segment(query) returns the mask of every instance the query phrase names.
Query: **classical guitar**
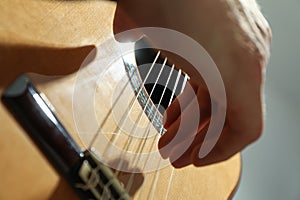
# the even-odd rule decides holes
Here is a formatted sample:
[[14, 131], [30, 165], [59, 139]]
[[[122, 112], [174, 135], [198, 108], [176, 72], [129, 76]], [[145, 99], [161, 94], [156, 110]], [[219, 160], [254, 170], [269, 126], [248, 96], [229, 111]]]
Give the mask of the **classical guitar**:
[[[239, 154], [224, 162], [200, 168], [191, 166], [181, 169], [176, 169], [159, 157], [156, 143], [159, 135], [163, 134], [162, 117], [163, 108], [167, 107], [175, 96], [181, 93], [189, 78], [187, 74], [177, 68], [158, 51], [150, 48], [144, 51], [135, 50], [120, 59], [107, 61], [102, 55], [109, 55], [112, 48], [111, 43], [106, 43], [107, 38], [113, 38], [113, 18], [117, 3], [98, 1], [36, 1], [6, 0], [0, 2], [0, 58], [1, 68], [0, 91], [7, 108], [0, 104], [1, 133], [0, 143], [1, 165], [0, 199], [167, 199], [227, 199], [231, 197], [238, 184], [240, 172], [240, 158]], [[153, 84], [145, 84], [151, 72], [156, 79]], [[165, 85], [170, 85], [171, 90], [167, 90], [159, 85], [159, 81], [165, 81]], [[22, 99], [14, 99], [20, 92], [27, 95]], [[70, 175], [67, 170], [70, 166], [77, 174]], [[134, 50], [138, 42], [131, 45]], [[21, 127], [14, 117], [20, 120]], [[90, 196], [86, 198], [86, 191]], [[10, 114], [10, 109], [14, 114]]]

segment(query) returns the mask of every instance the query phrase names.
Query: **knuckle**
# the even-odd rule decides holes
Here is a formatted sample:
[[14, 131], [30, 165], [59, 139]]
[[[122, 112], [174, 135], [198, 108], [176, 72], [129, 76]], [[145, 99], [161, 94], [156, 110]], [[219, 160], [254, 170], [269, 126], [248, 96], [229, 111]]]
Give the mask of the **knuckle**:
[[269, 24], [270, 23], [267, 23], [266, 30], [266, 37], [269, 43], [271, 43], [273, 36], [272, 30]]
[[265, 17], [260, 13], [259, 17], [260, 18], [256, 19], [256, 23], [255, 23], [260, 32], [263, 37], [265, 41], [264, 42], [268, 44], [270, 44], [272, 37], [272, 31], [269, 23]]
[[[235, 34], [235, 41], [233, 44], [233, 58], [239, 66], [250, 66], [255, 69], [255, 68], [260, 70], [264, 69], [269, 58], [270, 52], [270, 45], [272, 36], [272, 32], [270, 27], [267, 21], [263, 23], [256, 21], [255, 25], [259, 31], [249, 30], [242, 30], [238, 33]], [[254, 27], [248, 29], [256, 29]]]

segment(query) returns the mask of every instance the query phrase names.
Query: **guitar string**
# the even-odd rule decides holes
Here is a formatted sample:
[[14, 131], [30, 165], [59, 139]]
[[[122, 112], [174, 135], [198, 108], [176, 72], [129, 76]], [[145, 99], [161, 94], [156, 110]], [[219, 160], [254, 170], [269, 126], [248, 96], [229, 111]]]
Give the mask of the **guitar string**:
[[[169, 194], [170, 188], [171, 190], [171, 185], [174, 173], [175, 169], [174, 171], [174, 167], [172, 167], [170, 175], [169, 183], [167, 188], [166, 197], [165, 195], [165, 200], [167, 200]], [[183, 84], [184, 88], [187, 82], [188, 78], [187, 74], [186, 73], [185, 78]], [[183, 88], [181, 92], [182, 94], [183, 90]]]
[[[158, 51], [154, 60], [146, 76], [137, 93], [137, 94], [130, 103], [129, 110], [126, 114], [124, 121], [122, 121], [119, 130], [118, 128], [118, 132], [116, 135], [120, 134], [121, 130], [124, 125], [127, 118], [128, 120], [128, 116], [132, 109], [143, 88], [158, 58], [160, 54], [160, 51]], [[122, 94], [124, 91], [126, 90], [124, 90], [130, 81], [134, 74], [134, 72], [133, 72], [126, 84], [125, 87], [121, 88], [123, 89], [121, 93], [121, 94], [119, 94], [115, 102], [114, 102], [110, 111], [107, 115], [105, 119], [101, 124], [98, 129], [92, 141], [89, 146], [91, 149], [101, 131], [101, 129], [105, 123], [111, 113], [113, 109], [116, 105]], [[108, 181], [108, 183], [104, 186], [104, 190], [108, 188], [110, 186], [111, 182], [112, 181]], [[107, 146], [110, 144], [107, 144], [103, 156], [104, 157], [106, 157], [107, 151]], [[114, 137], [112, 142], [114, 143], [116, 141], [115, 137]], [[136, 68], [133, 70], [135, 71], [138, 69]], [[123, 60], [123, 61], [125, 65], [124, 58]]]
[[[120, 127], [116, 127], [117, 133], [113, 135], [113, 137], [111, 143], [113, 144], [107, 144], [103, 154], [103, 157], [105, 157], [109, 154], [110, 154], [111, 149], [113, 145], [114, 145], [120, 134], [122, 129], [125, 124], [126, 120], [127, 120], [130, 113], [134, 106], [136, 101], [143, 89], [143, 86], [146, 82], [153, 68], [153, 67], [157, 60], [160, 54], [160, 51], [158, 51], [158, 52], [146, 76], [137, 93], [137, 94], [130, 103], [128, 111], [124, 112], [125, 116], [122, 116], [121, 123], [120, 122]], [[98, 128], [101, 129], [101, 127]]]
[[[150, 97], [151, 97], [154, 90], [161, 74], [162, 70], [164, 67], [167, 60], [166, 58], [165, 61], [157, 79], [153, 88], [152, 89], [151, 93], [147, 100], [146, 106], [144, 108], [143, 113], [149, 102]], [[170, 78], [173, 70], [174, 69], [174, 65], [173, 64], [171, 72], [169, 76], [165, 87], [162, 95], [159, 102], [159, 107], [161, 103], [161, 102]], [[150, 69], [142, 85], [143, 86], [151, 71], [153, 66], [157, 59], [159, 55], [159, 51], [155, 59], [155, 60]], [[116, 104], [123, 92], [121, 92], [117, 98], [116, 103], [115, 101], [112, 107], [113, 108]], [[130, 77], [126, 84], [124, 88], [127, 86], [131, 79], [134, 73]], [[172, 94], [172, 95], [171, 99], [170, 97], [169, 106], [172, 101], [174, 94], [175, 90]], [[133, 102], [133, 105], [130, 106], [131, 108], [128, 113], [128, 114], [130, 113], [137, 97]], [[104, 121], [100, 124], [103, 125], [107, 119], [107, 116]], [[144, 141], [144, 143], [140, 152], [143, 151], [143, 150], [145, 143]], [[136, 97], [140, 94], [142, 87], [139, 90], [138, 94]], [[154, 117], [155, 119], [158, 110], [156, 110]], [[138, 164], [139, 159], [140, 161], [140, 156], [139, 156], [136, 164]], [[131, 142], [127, 145], [126, 149], [128, 150], [128, 148]], [[156, 179], [155, 183], [156, 183], [159, 175], [159, 173], [157, 177], [156, 175]], [[171, 182], [171, 178], [168, 187], [168, 191]], [[139, 119], [138, 126], [141, 120], [141, 116]], [[187, 78], [185, 76], [185, 83], [187, 79]], [[154, 143], [153, 141], [151, 149], [152, 148]], [[161, 135], [161, 133], [163, 129], [163, 127], [160, 132]], [[130, 178], [131, 180], [133, 176], [130, 176]], [[98, 130], [96, 135], [98, 134], [99, 130]], [[143, 139], [146, 141], [147, 139], [148, 138]], [[92, 146], [94, 142], [92, 142], [91, 146]], [[129, 190], [130, 190], [131, 186], [130, 185]], [[153, 198], [153, 194], [152, 196], [151, 200]], [[178, 79], [175, 81], [178, 82]], [[185, 84], [184, 82], [183, 87]], [[129, 115], [125, 116], [128, 117], [128, 116]], [[148, 127], [150, 127], [149, 124]], [[122, 126], [124, 123], [121, 125]], [[137, 130], [136, 128], [135, 131]], [[148, 131], [148, 133], [147, 136], [149, 133]], [[131, 139], [132, 141], [132, 136]], [[113, 143], [115, 142], [114, 140]], [[128, 186], [127, 189], [128, 191]], [[154, 120], [153, 118], [152, 120]], [[101, 127], [103, 126], [99, 126]], [[132, 173], [131, 175], [133, 175]], [[131, 185], [133, 184], [129, 184]], [[180, 73], [179, 74], [180, 76]], [[176, 86], [177, 88], [177, 85]], [[110, 112], [111, 114], [111, 111]], [[149, 123], [150, 125], [150, 122]], [[121, 160], [122, 162], [122, 159]], [[171, 176], [172, 178], [172, 175]], [[167, 199], [167, 196], [166, 197]]]
[[[168, 104], [169, 107], [172, 102], [173, 97], [174, 99], [175, 92], [177, 89], [177, 88], [179, 81], [181, 73], [181, 69], [179, 69], [176, 79], [172, 92], [171, 97]], [[155, 140], [154, 139], [151, 145], [151, 149], [153, 149], [155, 141], [156, 143], [158, 143], [157, 136], [156, 134]], [[140, 192], [138, 200], [139, 199], [141, 198], [141, 195], [143, 192], [144, 187], [143, 186]], [[149, 156], [148, 154], [147, 162], [148, 162], [150, 157]], [[163, 129], [160, 130], [160, 136], [161, 134], [161, 133]], [[146, 166], [147, 165], [144, 165], [144, 169]], [[148, 175], [146, 178], [147, 178], [150, 176]], [[159, 167], [158, 165], [157, 169]]]
[[[149, 199], [153, 199], [154, 197], [155, 192], [157, 187], [157, 182], [160, 175], [160, 171], [158, 170], [156, 172], [156, 174], [155, 179], [151, 188], [153, 188], [154, 185], [154, 189], [151, 192], [151, 198]], [[181, 89], [180, 94], [182, 93], [185, 87], [186, 81], [187, 81], [187, 77], [188, 77], [186, 73], [184, 79]], [[157, 166], [157, 168], [158, 169], [158, 167], [159, 167], [162, 160], [160, 158], [159, 163]], [[171, 178], [170, 176], [169, 183], [168, 185], [170, 185], [172, 180], [172, 176]], [[172, 170], [174, 170], [174, 169], [171, 165], [171, 170]], [[172, 175], [172, 171], [171, 172]], [[171, 100], [170, 101], [171, 103]], [[168, 191], [167, 192], [168, 194]]]
[[[181, 70], [179, 70], [176, 80], [172, 93], [171, 97], [169, 101], [169, 106], [171, 103], [173, 98], [178, 85], [179, 80], [180, 78]], [[141, 195], [143, 192], [144, 187], [143, 187], [139, 195], [139, 198], [138, 199], [142, 198], [141, 197]], [[153, 148], [154, 145], [154, 141], [153, 141], [151, 149], [152, 148]], [[147, 179], [149, 176], [148, 174]], [[157, 140], [156, 143], [158, 142]]]
[[[152, 96], [154, 92], [156, 86], [158, 82], [160, 77], [161, 77], [162, 72], [166, 64], [167, 60], [167, 58], [165, 58], [165, 59], [162, 66], [156, 79], [153, 87], [151, 90], [150, 94], [148, 95], [146, 103], [143, 109], [144, 110], [140, 112], [138, 117], [138, 121], [136, 125], [135, 124], [134, 128], [132, 132], [132, 135], [136, 134], [137, 128], [139, 127], [141, 120], [143, 117], [143, 113], [145, 113], [145, 111], [150, 102]], [[127, 154], [130, 146], [132, 142], [134, 137], [132, 136], [133, 137], [128, 137], [127, 142], [125, 149], [125, 151], [123, 151], [117, 169], [119, 169], [123, 166], [124, 160], [125, 162], [125, 157]], [[117, 177], [121, 171], [118, 170], [116, 174]], [[124, 145], [123, 148], [124, 150]]]
[[134, 75], [134, 73], [137, 69], [135, 68], [133, 72], [132, 71], [132, 75], [131, 73], [127, 82], [126, 80], [126, 83], [123, 88], [122, 86], [121, 92], [117, 97], [115, 101], [113, 102], [112, 106], [109, 110], [109, 111], [106, 115], [106, 116], [103, 121], [100, 125], [93, 137], [90, 144], [89, 143], [88, 149], [92, 149], [94, 147], [92, 147], [94, 143], [98, 136], [101, 132], [102, 127], [104, 127], [104, 126], [109, 118], [109, 117], [112, 113], [112, 112], [117, 104], [117, 102], [118, 102], [125, 91], [125, 89], [131, 81], [131, 80]]
[[[157, 108], [154, 115], [154, 118], [150, 121], [148, 123], [146, 133], [147, 133], [146, 136], [142, 137], [144, 138], [142, 142], [140, 144], [138, 148], [138, 155], [137, 160], [134, 160], [134, 162], [133, 166], [137, 167], [139, 162], [144, 148], [150, 131], [151, 125], [153, 122], [156, 116], [159, 112], [159, 111]], [[161, 96], [158, 104], [158, 108], [160, 106], [164, 96], [166, 90], [170, 80], [172, 74], [174, 69], [174, 65], [172, 65], [172, 67], [166, 82]], [[135, 173], [132, 173], [127, 183], [126, 189], [127, 193], [131, 189], [135, 175]], [[148, 155], [145, 164], [146, 166], [149, 157], [149, 153]], [[154, 136], [156, 137], [152, 140], [155, 141], [157, 136], [157, 135]], [[163, 128], [161, 128], [160, 133], [162, 132]], [[152, 149], [152, 146], [154, 145], [151, 145], [150, 149]]]
[[[116, 134], [114, 136], [113, 134], [112, 144], [110, 145], [111, 144], [106, 145], [105, 151], [104, 152], [103, 157], [106, 157], [110, 152], [111, 147], [116, 141], [118, 138], [124, 125], [125, 125], [126, 120], [127, 120], [130, 113], [131, 112], [136, 101], [143, 89], [143, 87], [148, 79], [149, 76], [160, 54], [160, 51], [157, 52], [159, 53], [157, 53], [153, 63], [151, 65], [150, 69], [147, 74], [137, 93], [137, 94], [130, 103], [129, 109], [126, 113], [125, 117], [123, 116], [121, 120], [122, 121], [119, 128], [117, 128], [118, 130]], [[105, 185], [104, 190], [107, 186], [108, 188], [111, 183], [110, 182], [110, 181]], [[100, 130], [99, 131], [100, 134]], [[91, 145], [92, 147], [92, 144]]]
[[[150, 199], [152, 200], [154, 198], [155, 190], [156, 192], [158, 178], [160, 175], [160, 170], [157, 170], [156, 177], [155, 176], [155, 181], [153, 182], [153, 186], [151, 187], [152, 189], [154, 185], [154, 190], [151, 191], [152, 195], [151, 193], [151, 197]], [[171, 166], [171, 174], [169, 180], [167, 192], [166, 197], [169, 193], [170, 187], [172, 180], [174, 172], [174, 168], [175, 167]], [[182, 93], [185, 87], [186, 83], [188, 79], [188, 75], [186, 73], [184, 79], [181, 89], [180, 94]], [[158, 167], [159, 167], [161, 160], [161, 158], [158, 165]]]

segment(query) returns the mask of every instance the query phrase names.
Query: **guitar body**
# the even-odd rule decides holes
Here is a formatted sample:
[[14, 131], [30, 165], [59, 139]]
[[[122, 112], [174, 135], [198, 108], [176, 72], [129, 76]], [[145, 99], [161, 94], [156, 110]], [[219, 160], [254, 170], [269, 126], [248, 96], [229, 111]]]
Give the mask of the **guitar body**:
[[[123, 78], [127, 76], [125, 68], [116, 62], [109, 65], [96, 68], [92, 63], [103, 55], [109, 54], [105, 45], [94, 48], [108, 39], [113, 37], [113, 20], [116, 4], [112, 2], [92, 1], [39, 1], [5, 0], [0, 2], [0, 61], [1, 65], [0, 94], [20, 73], [31, 72], [47, 75], [43, 76], [32, 74], [31, 77], [36, 87], [45, 94], [55, 109], [59, 118], [76, 141], [84, 150], [92, 140], [92, 136], [81, 134], [84, 130], [95, 131], [88, 117], [84, 116], [86, 104], [74, 114], [74, 105], [73, 98], [80, 94], [80, 88], [83, 96], [90, 91], [94, 94], [93, 108], [99, 126], [107, 119], [103, 131], [107, 134], [111, 133], [119, 127], [114, 121], [114, 116], [122, 115], [122, 108], [129, 107], [126, 103], [119, 105], [118, 109], [114, 109], [114, 115], [109, 115], [112, 105], [113, 99], [121, 93], [126, 99], [135, 98], [130, 83], [127, 90], [122, 89]], [[73, 199], [77, 198], [65, 182], [61, 179], [18, 124], [0, 103], [0, 153], [1, 157], [0, 172], [1, 179], [0, 186], [0, 199]], [[160, 169], [135, 175], [134, 182], [130, 193], [134, 199], [164, 199], [167, 193], [169, 199], [228, 199], [233, 195], [239, 181], [241, 166], [240, 154], [224, 162], [200, 168], [192, 166], [174, 170], [171, 165], [165, 166]], [[120, 179], [127, 180], [131, 173], [120, 174]], [[98, 78], [81, 84], [83, 80], [90, 80], [92, 76]], [[143, 111], [138, 105], [134, 109], [138, 111]], [[149, 120], [145, 117], [141, 120], [145, 123]], [[173, 172], [172, 180], [169, 186], [169, 180]], [[132, 114], [131, 119], [136, 118], [136, 114]], [[78, 76], [79, 67], [82, 74]], [[93, 145], [97, 146], [97, 140]], [[130, 161], [127, 168], [130, 168]], [[123, 143], [118, 145], [123, 147]]]

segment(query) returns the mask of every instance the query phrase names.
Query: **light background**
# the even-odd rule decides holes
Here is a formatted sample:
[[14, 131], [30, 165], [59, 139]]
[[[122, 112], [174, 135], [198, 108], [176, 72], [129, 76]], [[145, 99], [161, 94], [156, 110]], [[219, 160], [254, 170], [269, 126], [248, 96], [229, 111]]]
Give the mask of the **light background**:
[[271, 49], [271, 59], [268, 68], [266, 82], [266, 119], [265, 130], [260, 140], [243, 151], [243, 169], [241, 183], [234, 200], [300, 200], [300, 108], [299, 104], [300, 100], [300, 69], [299, 65], [300, 53], [300, 0], [258, 0], [261, 6], [263, 12], [270, 23], [273, 31], [273, 41]]

